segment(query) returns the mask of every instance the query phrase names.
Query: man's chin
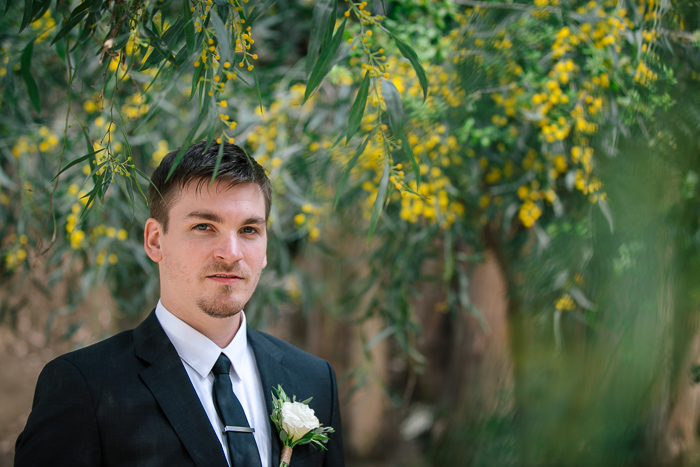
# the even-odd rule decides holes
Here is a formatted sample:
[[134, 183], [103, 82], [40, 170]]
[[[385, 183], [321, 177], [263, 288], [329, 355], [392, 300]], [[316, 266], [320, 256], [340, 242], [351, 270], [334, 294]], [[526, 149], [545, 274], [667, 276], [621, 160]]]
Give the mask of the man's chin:
[[237, 301], [231, 300], [203, 300], [201, 299], [197, 301], [198, 307], [207, 315], [216, 318], [229, 318], [239, 314], [243, 307], [243, 304]]

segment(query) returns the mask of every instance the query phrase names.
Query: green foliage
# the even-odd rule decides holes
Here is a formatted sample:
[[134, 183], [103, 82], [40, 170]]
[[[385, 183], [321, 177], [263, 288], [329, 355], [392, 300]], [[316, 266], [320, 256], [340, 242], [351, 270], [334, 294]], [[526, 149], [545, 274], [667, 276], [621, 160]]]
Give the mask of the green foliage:
[[[621, 465], [636, 460], [641, 412], [654, 410], [654, 370], [663, 371], [663, 363], [634, 340], [636, 335], [670, 351], [672, 368], [680, 375], [689, 338], [689, 315], [680, 316], [672, 331], [673, 345], [654, 332], [656, 305], [673, 295], [680, 310], [697, 310], [700, 294], [694, 280], [700, 271], [700, 232], [698, 136], [700, 132], [700, 37], [697, 8], [692, 2], [539, 0], [532, 2], [443, 1], [339, 2], [332, 0], [304, 1], [158, 2], [84, 0], [65, 4], [27, 0], [22, 5], [8, 0], [0, 25], [0, 279], [11, 293], [0, 306], [0, 318], [17, 316], [23, 303], [21, 293], [33, 265], [47, 268], [48, 286], [68, 284], [68, 305], [51, 313], [70, 312], [96, 288], [108, 287], [123, 315], [136, 317], [152, 306], [158, 294], [156, 269], [143, 255], [141, 243], [149, 171], [169, 152], [195, 141], [236, 141], [268, 169], [274, 186], [268, 269], [247, 311], [253, 321], [265, 323], [283, 306], [297, 306], [305, 312], [320, 303], [359, 322], [378, 316], [383, 323], [377, 335], [364, 336], [366, 349], [388, 339], [415, 372], [425, 363], [417, 348], [422, 329], [414, 307], [426, 283], [441, 293], [434, 311], [454, 318], [470, 312], [485, 330], [488, 325], [469, 297], [470, 268], [493, 249], [507, 277], [514, 321], [520, 417], [497, 416], [456, 428], [458, 434], [480, 433], [462, 458], [462, 436], [445, 436], [446, 450], [435, 454], [439, 462], [481, 462], [490, 450], [503, 448], [501, 458], [564, 465], [583, 459], [596, 466], [606, 452]], [[612, 356], [615, 364], [592, 373], [605, 384], [587, 393], [591, 383], [571, 368]], [[533, 443], [559, 431], [563, 433], [558, 447]], [[577, 427], [562, 428], [571, 412], [584, 421]], [[570, 458], [582, 441], [595, 448]], [[561, 393], [547, 386], [558, 373]], [[599, 422], [610, 412], [616, 415], [610, 423]]]

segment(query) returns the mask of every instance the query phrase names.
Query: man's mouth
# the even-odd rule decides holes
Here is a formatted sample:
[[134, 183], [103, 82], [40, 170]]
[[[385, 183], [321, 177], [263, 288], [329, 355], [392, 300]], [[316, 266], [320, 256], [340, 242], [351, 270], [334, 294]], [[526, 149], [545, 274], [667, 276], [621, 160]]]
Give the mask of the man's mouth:
[[243, 280], [244, 278], [238, 275], [232, 274], [225, 274], [211, 274], [205, 277], [209, 279], [219, 283], [232, 285], [237, 283]]

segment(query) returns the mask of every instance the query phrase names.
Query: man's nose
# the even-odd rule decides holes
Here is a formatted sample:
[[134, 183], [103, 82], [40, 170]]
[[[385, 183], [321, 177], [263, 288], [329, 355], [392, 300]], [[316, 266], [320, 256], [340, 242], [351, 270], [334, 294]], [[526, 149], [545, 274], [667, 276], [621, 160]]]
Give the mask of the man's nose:
[[241, 249], [240, 240], [235, 232], [230, 234], [222, 234], [216, 247], [215, 252], [215, 257], [231, 262], [237, 261], [243, 258]]

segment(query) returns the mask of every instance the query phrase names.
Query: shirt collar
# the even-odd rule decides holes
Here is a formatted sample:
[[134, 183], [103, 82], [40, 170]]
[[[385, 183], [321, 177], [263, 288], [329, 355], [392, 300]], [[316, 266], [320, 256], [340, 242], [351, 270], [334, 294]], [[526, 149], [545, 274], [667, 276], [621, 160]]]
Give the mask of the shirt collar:
[[247, 351], [247, 327], [245, 314], [241, 309], [241, 324], [231, 343], [224, 349], [219, 348], [214, 342], [184, 322], [167, 310], [159, 300], [155, 312], [157, 318], [176, 350], [181, 359], [194, 369], [202, 378], [207, 378], [220, 354], [224, 353], [231, 361], [233, 370], [232, 377], [240, 379], [245, 377], [242, 370], [246, 368], [248, 355]]

